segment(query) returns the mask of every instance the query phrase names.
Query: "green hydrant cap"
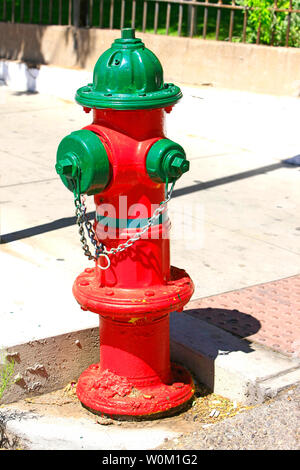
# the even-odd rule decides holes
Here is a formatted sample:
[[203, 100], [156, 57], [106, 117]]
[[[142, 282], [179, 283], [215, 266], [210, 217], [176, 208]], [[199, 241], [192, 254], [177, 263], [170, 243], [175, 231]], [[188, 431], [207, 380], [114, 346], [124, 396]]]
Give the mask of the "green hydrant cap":
[[111, 108], [121, 110], [128, 110], [157, 108], [170, 106], [176, 103], [182, 96], [180, 88], [170, 83], [163, 84], [163, 70], [160, 61], [150, 50], [146, 48], [142, 41], [135, 37], [135, 30], [131, 28], [124, 28], [121, 32], [121, 38], [116, 39], [110, 48], [100, 56], [94, 68], [93, 83], [78, 89], [75, 98], [80, 105], [89, 108]]
[[183, 176], [181, 175], [189, 170], [189, 162], [186, 158], [184, 149], [178, 144], [168, 139], [160, 139], [152, 145], [147, 155], [146, 162], [146, 169], [151, 179], [158, 182], [172, 182]]
[[110, 179], [110, 169], [108, 157], [104, 146], [98, 136], [90, 130], [83, 129], [81, 130], [72, 132], [71, 134], [63, 138], [59, 145], [57, 152], [57, 162], [55, 168], [65, 186], [72, 191], [77, 190], [81, 193], [85, 193], [91, 195], [103, 191]]

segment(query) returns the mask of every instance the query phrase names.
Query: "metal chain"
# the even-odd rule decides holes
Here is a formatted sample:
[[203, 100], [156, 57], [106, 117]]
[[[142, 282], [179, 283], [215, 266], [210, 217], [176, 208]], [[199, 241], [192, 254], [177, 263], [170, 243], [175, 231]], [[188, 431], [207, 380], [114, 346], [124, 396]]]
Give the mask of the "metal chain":
[[[90, 260], [95, 260], [99, 257], [103, 250], [103, 243], [98, 244], [95, 235], [92, 225], [86, 214], [87, 207], [86, 209], [84, 197], [81, 195], [79, 195], [74, 199], [75, 207], [76, 222], [79, 228], [80, 239], [84, 253], [88, 258]], [[85, 236], [85, 232], [84, 227], [86, 230], [89, 238], [91, 242], [95, 248], [95, 255], [92, 255], [89, 248], [87, 240]]]
[[154, 223], [155, 221], [165, 209], [166, 204], [168, 203], [171, 197], [173, 190], [175, 182], [173, 182], [170, 191], [167, 190], [166, 199], [160, 203], [159, 207], [155, 209], [152, 216], [147, 223], [140, 232], [136, 233], [133, 237], [129, 238], [125, 243], [121, 244], [116, 248], [109, 249], [109, 252], [104, 246], [104, 253], [108, 255], [117, 253], [123, 251], [131, 246], [143, 236], [143, 234], [147, 232]]
[[[100, 265], [98, 266], [102, 269], [107, 269], [110, 265], [110, 260], [109, 255], [114, 255], [125, 250], [131, 246], [137, 241], [148, 231], [155, 221], [165, 209], [166, 204], [170, 201], [175, 183], [175, 180], [172, 184], [170, 190], [168, 190], [168, 180], [166, 183], [166, 197], [154, 211], [152, 216], [140, 232], [136, 233], [133, 237], [129, 238], [125, 243], [121, 243], [117, 248], [111, 248], [109, 251], [102, 242], [98, 243], [93, 227], [86, 213], [87, 209], [85, 203], [85, 196], [79, 193], [79, 188], [76, 188], [74, 183], [74, 197], [76, 221], [79, 228], [80, 239], [85, 256], [87, 256], [89, 260], [97, 261], [100, 256], [104, 256], [107, 261], [107, 265], [104, 267]], [[95, 256], [91, 253], [85, 234], [85, 229], [88, 236], [95, 249]]]

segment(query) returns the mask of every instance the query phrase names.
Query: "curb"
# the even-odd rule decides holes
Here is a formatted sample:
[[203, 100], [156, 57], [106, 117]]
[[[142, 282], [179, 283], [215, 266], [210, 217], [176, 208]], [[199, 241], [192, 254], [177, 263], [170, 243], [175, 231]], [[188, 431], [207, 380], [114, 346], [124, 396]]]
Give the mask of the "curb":
[[263, 346], [237, 337], [215, 326], [193, 317], [188, 314], [171, 314], [170, 330], [171, 334], [171, 355], [176, 361], [181, 362], [193, 372], [199, 381], [203, 383], [216, 393], [230, 399], [249, 405], [259, 404], [270, 398], [274, 397], [284, 389], [300, 382], [300, 360], [288, 358], [282, 354], [263, 347]]
[[[174, 312], [170, 316], [171, 344], [171, 355], [172, 359], [183, 364], [190, 369], [196, 378], [218, 394], [224, 397], [250, 405], [262, 403], [267, 399], [274, 397], [282, 390], [300, 382], [300, 362], [289, 358], [250, 342], [242, 340], [227, 332], [187, 314]], [[158, 448], [167, 441], [179, 438], [182, 434], [170, 428], [168, 424], [160, 420], [149, 427], [135, 428], [129, 425], [101, 426], [96, 422], [83, 418], [68, 418], [45, 415], [4, 407], [0, 408], [0, 434], [3, 447], [36, 450], [147, 450]], [[99, 345], [95, 335], [97, 328], [66, 334], [52, 339], [60, 345], [66, 343], [63, 352], [59, 347], [59, 359], [65, 366], [63, 378], [67, 382], [75, 378], [71, 375], [67, 375], [66, 371], [70, 370], [70, 340], [74, 344], [74, 338], [79, 336], [86, 339], [93, 338], [93, 349], [81, 348], [81, 355], [76, 357], [82, 369], [84, 362], [90, 363], [93, 355], [99, 355]], [[38, 390], [29, 392], [22, 389], [24, 394], [38, 395], [47, 391], [56, 390], [62, 386], [61, 379], [58, 383], [49, 376]], [[41, 341], [37, 341], [39, 360], [43, 361], [43, 352], [47, 351], [47, 343], [51, 342], [51, 337]], [[32, 351], [32, 342], [23, 345], [19, 356], [21, 366], [24, 353]], [[17, 397], [10, 394], [11, 401], [15, 401]], [[60, 376], [58, 371], [55, 377]]]
[[[226, 398], [250, 405], [261, 403], [267, 399], [275, 396], [283, 389], [300, 382], [300, 360], [290, 358], [259, 345], [237, 337], [230, 333], [187, 314], [174, 312], [170, 316], [171, 359], [189, 368], [196, 378], [214, 392]], [[8, 403], [60, 389], [79, 377], [80, 373], [90, 364], [99, 361], [99, 329], [95, 327], [29, 342], [8, 348], [7, 356], [15, 358], [15, 377], [17, 381], [3, 394], [3, 402]]]

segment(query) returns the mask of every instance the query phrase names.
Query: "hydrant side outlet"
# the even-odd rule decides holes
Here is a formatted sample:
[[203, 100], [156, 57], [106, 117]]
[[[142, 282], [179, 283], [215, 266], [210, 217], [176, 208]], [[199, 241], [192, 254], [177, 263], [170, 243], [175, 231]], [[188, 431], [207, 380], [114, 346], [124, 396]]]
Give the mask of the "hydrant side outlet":
[[186, 159], [186, 155], [183, 148], [178, 144], [168, 139], [161, 139], [153, 144], [148, 153], [146, 161], [146, 167], [149, 175], [154, 181], [163, 182], [178, 180], [183, 173], [189, 170], [189, 163]]
[[97, 135], [88, 130], [80, 130], [71, 133], [62, 140], [57, 151], [57, 158], [56, 171], [60, 176], [62, 181], [69, 190], [74, 191], [74, 182], [79, 185], [79, 189], [80, 193], [85, 193], [89, 195], [95, 194], [101, 192], [108, 184], [110, 177], [110, 167], [107, 152], [103, 144]]
[[[84, 254], [95, 263], [83, 271], [73, 283], [73, 294], [82, 309], [91, 311], [99, 315], [100, 327], [100, 362], [89, 366], [79, 377], [76, 392], [81, 403], [92, 412], [125, 419], [155, 418], [174, 413], [189, 405], [195, 392], [191, 374], [183, 367], [170, 362], [169, 312], [182, 311], [194, 292], [193, 282], [185, 270], [170, 265], [170, 223], [167, 208], [175, 182], [190, 168], [183, 147], [165, 137], [164, 128], [165, 117], [182, 95], [178, 86], [164, 83], [162, 67], [157, 57], [136, 37], [133, 28], [122, 29], [122, 36], [99, 58], [94, 70], [93, 83], [79, 89], [76, 94], [76, 101], [86, 110], [93, 109], [93, 122], [81, 130], [73, 132], [62, 140], [58, 147], [56, 170], [66, 187], [74, 193], [77, 220]], [[87, 218], [83, 194], [93, 195], [96, 208], [96, 216], [93, 226]], [[84, 229], [95, 249], [95, 256], [89, 249]]]

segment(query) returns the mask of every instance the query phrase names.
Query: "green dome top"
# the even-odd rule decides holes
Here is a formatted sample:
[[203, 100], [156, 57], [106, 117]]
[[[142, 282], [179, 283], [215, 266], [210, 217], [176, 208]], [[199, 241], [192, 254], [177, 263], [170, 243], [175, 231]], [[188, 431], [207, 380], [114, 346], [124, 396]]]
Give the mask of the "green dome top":
[[94, 68], [93, 83], [78, 89], [75, 98], [78, 103], [85, 107], [92, 108], [111, 108], [123, 110], [134, 109], [156, 108], [170, 106], [179, 100], [182, 96], [180, 88], [172, 84], [164, 84], [163, 79], [163, 69], [157, 57], [148, 49], [145, 46], [141, 40], [135, 37], [135, 31], [131, 28], [126, 28], [122, 30], [122, 37], [115, 40], [111, 47], [100, 56]]

